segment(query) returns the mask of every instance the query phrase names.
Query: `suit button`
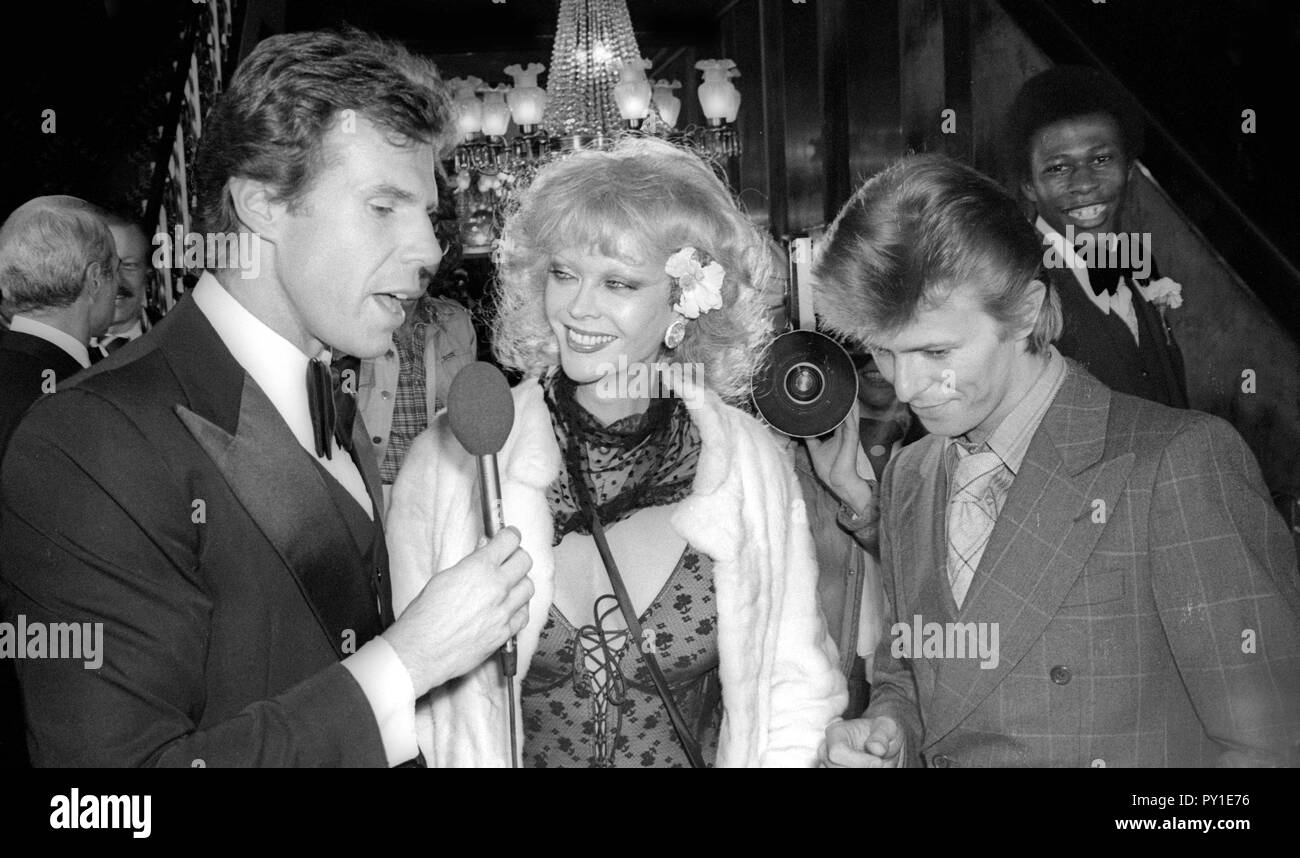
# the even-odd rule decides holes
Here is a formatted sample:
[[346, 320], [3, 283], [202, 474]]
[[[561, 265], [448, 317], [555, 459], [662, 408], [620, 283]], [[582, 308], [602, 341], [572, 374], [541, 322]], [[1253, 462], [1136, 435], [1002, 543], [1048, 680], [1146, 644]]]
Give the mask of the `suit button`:
[[386, 390], [381, 392], [381, 398], [385, 400], [389, 399], [391, 394]]
[[1071, 681], [1072, 675], [1070, 669], [1062, 665], [1052, 667], [1049, 674], [1051, 681], [1059, 685], [1066, 685]]
[[937, 768], [948, 768], [955, 765], [955, 760], [945, 755], [937, 755], [931, 759], [931, 766]]
[[383, 439], [379, 436], [372, 436], [372, 442], [377, 445], [378, 445], [383, 443]]
[[1096, 758], [1091, 761], [1091, 767], [1096, 768], [1105, 768], [1106, 764], [1105, 760], [1101, 758]]

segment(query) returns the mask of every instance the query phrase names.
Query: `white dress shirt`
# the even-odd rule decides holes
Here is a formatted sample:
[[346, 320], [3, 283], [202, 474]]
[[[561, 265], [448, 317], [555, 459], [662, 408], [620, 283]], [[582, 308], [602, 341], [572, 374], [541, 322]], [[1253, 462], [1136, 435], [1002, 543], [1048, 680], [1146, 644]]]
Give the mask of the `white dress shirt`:
[[1121, 277], [1117, 286], [1116, 293], [1112, 296], [1103, 291], [1100, 295], [1095, 293], [1091, 287], [1087, 264], [1077, 255], [1074, 247], [1070, 246], [1065, 237], [1051, 227], [1040, 215], [1036, 221], [1036, 227], [1070, 268], [1083, 292], [1103, 313], [1108, 314], [1113, 310], [1130, 331], [1135, 341], [1140, 343], [1138, 320], [1127, 278]]
[[144, 332], [142, 320], [137, 319], [132, 326], [119, 333], [106, 332], [103, 336], [91, 339], [91, 346], [106, 355], [105, 347], [111, 342], [117, 339], [121, 339], [129, 342], [142, 336]]
[[[301, 445], [321, 466], [349, 492], [371, 519], [375, 512], [359, 470], [348, 454], [335, 445], [332, 458], [316, 457], [306, 382], [309, 357], [242, 306], [210, 273], [204, 273], [193, 291], [192, 298], [236, 360], [264, 392]], [[414, 720], [415, 694], [409, 673], [386, 639], [377, 636], [341, 662], [357, 681], [374, 711], [390, 766], [415, 758], [418, 752]]]
[[65, 332], [47, 324], [20, 314], [15, 314], [11, 320], [10, 331], [24, 333], [42, 339], [60, 348], [85, 368], [90, 366], [89, 354], [86, 344], [79, 342], [76, 338]]

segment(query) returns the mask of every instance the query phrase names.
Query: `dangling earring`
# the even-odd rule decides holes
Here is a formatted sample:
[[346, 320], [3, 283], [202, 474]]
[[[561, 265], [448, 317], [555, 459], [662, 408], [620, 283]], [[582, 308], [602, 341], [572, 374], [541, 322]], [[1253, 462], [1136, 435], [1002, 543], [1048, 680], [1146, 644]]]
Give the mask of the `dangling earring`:
[[680, 345], [684, 338], [686, 331], [686, 321], [682, 318], [676, 318], [668, 327], [665, 333], [663, 340], [665, 347], [670, 350], [676, 349]]

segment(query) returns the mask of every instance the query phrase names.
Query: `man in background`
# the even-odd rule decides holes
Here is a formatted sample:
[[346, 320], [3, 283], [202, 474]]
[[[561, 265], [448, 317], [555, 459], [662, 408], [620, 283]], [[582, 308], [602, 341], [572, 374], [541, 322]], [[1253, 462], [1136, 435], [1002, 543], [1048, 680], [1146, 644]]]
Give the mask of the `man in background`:
[[1065, 326], [1055, 346], [1111, 389], [1175, 407], [1189, 407], [1183, 357], [1164, 314], [1183, 303], [1182, 286], [1158, 274], [1148, 234], [1124, 234], [1123, 212], [1135, 164], [1143, 148], [1144, 125], [1140, 112], [1123, 91], [1096, 70], [1059, 65], [1026, 81], [1009, 109], [1004, 128], [1006, 155], [1021, 194], [1033, 206], [1035, 223], [1043, 244], [1048, 280], [1059, 296]]
[[[0, 472], [10, 436], [29, 407], [43, 395], [54, 392], [63, 381], [89, 365], [87, 343], [91, 336], [102, 331], [112, 318], [113, 297], [118, 291], [118, 261], [111, 235], [98, 210], [86, 201], [67, 196], [50, 196], [33, 199], [16, 209], [0, 228], [0, 295], [6, 315], [12, 314], [12, 328], [0, 335]], [[22, 710], [12, 660], [0, 658], [0, 769], [26, 766], [27, 757], [23, 734]]]
[[41, 395], [54, 392], [59, 383], [89, 365], [88, 342], [111, 324], [119, 281], [119, 258], [102, 210], [85, 201], [71, 196], [49, 196], [32, 199], [15, 210], [0, 228], [0, 294], [12, 319], [9, 331], [0, 340], [0, 456], [21, 416]]
[[148, 285], [152, 271], [150, 245], [139, 223], [121, 214], [110, 212], [106, 219], [121, 261], [121, 284], [116, 301], [112, 323], [102, 335], [91, 340], [89, 353], [93, 365], [126, 344], [138, 338], [161, 319], [161, 315], [147, 305]]

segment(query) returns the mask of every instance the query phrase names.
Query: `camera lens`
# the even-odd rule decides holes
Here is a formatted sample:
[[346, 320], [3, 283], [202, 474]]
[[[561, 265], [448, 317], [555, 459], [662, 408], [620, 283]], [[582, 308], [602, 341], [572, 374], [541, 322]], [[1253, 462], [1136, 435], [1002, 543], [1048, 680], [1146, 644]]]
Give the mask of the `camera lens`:
[[825, 387], [825, 380], [821, 370], [811, 363], [801, 362], [790, 369], [786, 374], [785, 383], [787, 393], [794, 400], [801, 403], [809, 403], [819, 399]]

